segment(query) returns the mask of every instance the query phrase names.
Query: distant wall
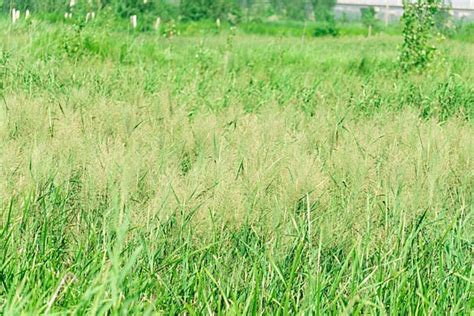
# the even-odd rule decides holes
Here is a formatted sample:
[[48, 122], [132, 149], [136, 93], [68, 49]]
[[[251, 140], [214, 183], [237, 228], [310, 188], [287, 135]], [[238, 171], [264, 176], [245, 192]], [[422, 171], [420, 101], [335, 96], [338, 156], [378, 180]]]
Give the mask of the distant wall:
[[[371, 6], [375, 8], [378, 18], [383, 21], [392, 22], [399, 20], [403, 13], [403, 5], [401, 0], [338, 0], [334, 9], [335, 15], [338, 17], [346, 16], [350, 19], [355, 19], [360, 18], [360, 9]], [[474, 0], [457, 0], [451, 2], [451, 13], [453, 17], [457, 19], [474, 20]]]

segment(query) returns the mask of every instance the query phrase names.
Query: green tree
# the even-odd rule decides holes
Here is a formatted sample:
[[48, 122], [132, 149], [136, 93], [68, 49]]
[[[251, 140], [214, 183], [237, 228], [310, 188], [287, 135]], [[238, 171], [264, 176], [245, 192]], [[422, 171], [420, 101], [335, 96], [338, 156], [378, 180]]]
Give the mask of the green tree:
[[332, 11], [336, 3], [336, 0], [312, 0], [314, 12], [315, 17], [317, 21], [329, 21], [333, 19], [333, 15]]
[[373, 28], [375, 27], [377, 22], [376, 13], [374, 7], [369, 7], [365, 8], [361, 8], [361, 20], [364, 26], [368, 28], [368, 36], [370, 36]]
[[435, 27], [435, 17], [441, 6], [439, 0], [419, 0], [412, 2], [404, 0], [404, 13], [401, 20], [403, 25], [403, 43], [401, 48], [400, 63], [403, 70], [406, 71], [413, 68], [422, 68], [431, 62], [437, 48], [431, 44], [431, 40]]
[[180, 5], [180, 12], [184, 19], [191, 20], [213, 19], [220, 18], [227, 18], [228, 14], [236, 15], [240, 16], [240, 12], [239, 7], [235, 1], [231, 0], [181, 0]]

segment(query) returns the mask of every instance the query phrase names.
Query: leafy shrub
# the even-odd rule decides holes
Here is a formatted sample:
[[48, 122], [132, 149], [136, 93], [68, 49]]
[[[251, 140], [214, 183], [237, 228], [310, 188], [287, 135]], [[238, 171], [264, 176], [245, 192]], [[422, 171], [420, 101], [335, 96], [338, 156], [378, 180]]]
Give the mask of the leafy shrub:
[[240, 16], [240, 12], [239, 8], [234, 1], [228, 0], [181, 0], [180, 5], [180, 12], [184, 20], [189, 20], [196, 21], [206, 19], [214, 19], [218, 18], [225, 19], [230, 19], [230, 15], [234, 18]]
[[376, 17], [376, 13], [374, 7], [371, 6], [366, 8], [361, 8], [361, 20], [363, 24], [367, 27], [373, 27], [375, 26], [377, 21]]
[[456, 30], [454, 34], [453, 33], [453, 38], [464, 41], [469, 42], [474, 42], [474, 23], [465, 23], [461, 22], [456, 26]]
[[313, 0], [312, 2], [316, 21], [329, 21], [334, 20], [332, 13], [332, 10], [336, 3], [336, 0]]
[[316, 37], [328, 36], [332, 36], [335, 37], [339, 35], [339, 30], [336, 24], [334, 19], [326, 21], [325, 21], [317, 25], [314, 30], [313, 35]]
[[259, 19], [249, 22], [240, 24], [238, 29], [245, 33], [250, 34], [266, 35], [277, 36], [312, 36], [313, 25], [308, 25], [305, 27], [304, 23], [300, 21], [287, 21], [265, 22]]
[[441, 6], [434, 15], [434, 26], [436, 30], [445, 36], [449, 37], [453, 36], [456, 30], [455, 29], [455, 25], [453, 22], [450, 14], [448, 8], [442, 7]]
[[407, 1], [404, 2], [404, 13], [402, 17], [403, 29], [403, 35], [404, 39], [401, 51], [400, 59], [402, 70], [406, 71], [415, 68], [423, 68], [431, 62], [434, 56], [436, 49], [430, 42], [435, 24], [434, 18], [440, 7], [439, 0], [418, 0], [414, 3]]

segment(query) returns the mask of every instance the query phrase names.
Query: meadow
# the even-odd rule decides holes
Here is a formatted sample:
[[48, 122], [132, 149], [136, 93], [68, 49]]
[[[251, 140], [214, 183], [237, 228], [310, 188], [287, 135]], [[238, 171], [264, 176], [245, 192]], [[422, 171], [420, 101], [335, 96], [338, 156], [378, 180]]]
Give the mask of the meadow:
[[0, 314], [120, 314], [433, 314], [470, 315], [473, 310], [473, 188], [474, 42], [449, 40], [438, 43], [439, 55], [426, 71], [401, 73], [397, 58], [401, 37], [394, 35], [356, 36], [325, 38], [249, 35], [238, 30], [166, 38], [149, 32], [115, 31], [101, 20], [81, 27], [70, 24], [33, 21], [12, 25], [0, 19]]

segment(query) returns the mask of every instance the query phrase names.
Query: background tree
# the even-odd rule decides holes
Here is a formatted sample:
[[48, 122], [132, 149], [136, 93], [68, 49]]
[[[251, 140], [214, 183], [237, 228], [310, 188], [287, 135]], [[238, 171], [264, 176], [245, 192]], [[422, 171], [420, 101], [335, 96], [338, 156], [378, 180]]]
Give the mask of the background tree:
[[401, 66], [404, 71], [414, 68], [422, 68], [431, 62], [435, 53], [436, 49], [431, 43], [431, 39], [435, 29], [435, 16], [441, 7], [440, 0], [418, 0], [415, 2], [404, 0], [404, 12], [401, 21], [403, 25], [403, 41], [400, 58]]
[[[76, 0], [75, 11], [96, 11], [105, 7], [121, 17], [127, 18], [131, 15], [147, 13], [157, 16], [177, 19], [179, 15], [183, 20], [222, 19], [227, 19], [229, 15], [236, 17], [243, 17], [248, 20], [252, 18], [263, 18], [275, 15], [282, 19], [301, 20], [309, 20], [326, 21], [332, 19], [332, 10], [337, 0], [147, 0], [145, 4], [143, 0]], [[3, 12], [9, 12], [13, 7], [23, 11], [27, 8], [37, 13], [63, 13], [69, 9], [69, 0], [0, 0]]]
[[331, 20], [333, 19], [333, 15], [332, 11], [336, 3], [336, 0], [312, 0], [316, 21], [324, 21]]
[[368, 36], [370, 36], [373, 28], [375, 27], [377, 21], [376, 14], [374, 7], [369, 7], [365, 8], [361, 8], [361, 20], [364, 25], [368, 28]]
[[240, 9], [237, 2], [230, 0], [181, 0], [180, 5], [180, 12], [185, 20], [192, 20], [196, 21], [198, 20], [207, 19], [226, 18], [229, 14], [236, 15], [240, 15]]

